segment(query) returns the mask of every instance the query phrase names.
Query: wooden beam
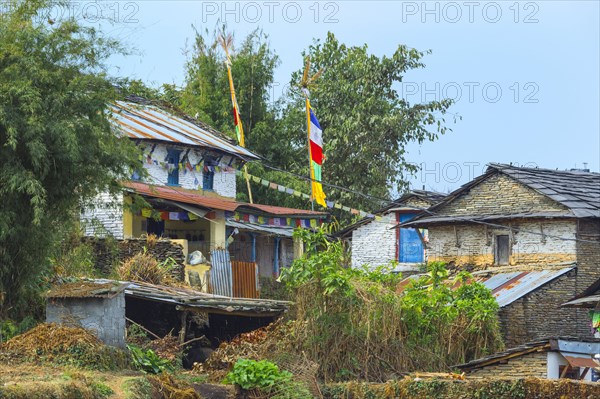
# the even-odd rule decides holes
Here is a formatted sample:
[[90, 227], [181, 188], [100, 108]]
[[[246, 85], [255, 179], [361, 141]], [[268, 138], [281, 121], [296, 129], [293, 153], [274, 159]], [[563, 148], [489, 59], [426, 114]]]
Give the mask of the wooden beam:
[[187, 311], [183, 311], [180, 316], [181, 324], [181, 328], [179, 332], [179, 340], [181, 346], [185, 343], [185, 339], [187, 330], [187, 317], [188, 313]]

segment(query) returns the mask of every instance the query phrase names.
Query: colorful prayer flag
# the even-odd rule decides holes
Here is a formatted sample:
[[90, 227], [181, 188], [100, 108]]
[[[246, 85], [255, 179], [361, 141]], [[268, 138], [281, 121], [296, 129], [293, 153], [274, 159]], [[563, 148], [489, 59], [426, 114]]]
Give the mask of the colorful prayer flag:
[[314, 112], [310, 106], [310, 102], [307, 95], [306, 100], [308, 134], [309, 140], [310, 166], [310, 170], [312, 193], [313, 198], [320, 206], [327, 207], [325, 200], [326, 197], [323, 191], [321, 182], [323, 155], [323, 149], [322, 130]]

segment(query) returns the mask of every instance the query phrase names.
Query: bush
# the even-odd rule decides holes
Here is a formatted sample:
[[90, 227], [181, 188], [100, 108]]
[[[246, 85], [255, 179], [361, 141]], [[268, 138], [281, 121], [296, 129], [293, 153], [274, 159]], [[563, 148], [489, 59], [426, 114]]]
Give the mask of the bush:
[[280, 371], [277, 365], [269, 361], [265, 360], [258, 361], [245, 359], [239, 359], [235, 364], [231, 372], [228, 373], [224, 382], [238, 385], [243, 389], [248, 390], [257, 388], [263, 390], [268, 389], [277, 384], [287, 383], [291, 380], [292, 374], [286, 371]]
[[287, 351], [298, 354], [305, 353], [310, 360], [320, 365], [319, 376], [328, 381], [355, 379], [382, 381], [397, 377], [407, 371], [449, 371], [452, 366], [502, 349], [502, 344], [497, 314], [498, 306], [490, 291], [481, 284], [472, 282], [470, 275], [462, 273], [452, 279], [448, 279], [448, 272], [442, 263], [430, 263], [428, 275], [407, 286], [400, 295], [396, 291], [400, 276], [389, 272], [389, 268], [361, 269], [345, 268], [342, 244], [328, 239], [323, 231], [298, 231], [294, 233], [303, 239], [308, 250], [302, 258], [295, 260], [290, 268], [283, 269], [281, 279], [295, 291], [298, 330], [287, 344]]
[[128, 345], [133, 361], [135, 367], [138, 369], [147, 373], [155, 374], [159, 374], [165, 371], [172, 371], [173, 367], [171, 363], [168, 359], [163, 359], [152, 350], [150, 349], [144, 350], [134, 345]]

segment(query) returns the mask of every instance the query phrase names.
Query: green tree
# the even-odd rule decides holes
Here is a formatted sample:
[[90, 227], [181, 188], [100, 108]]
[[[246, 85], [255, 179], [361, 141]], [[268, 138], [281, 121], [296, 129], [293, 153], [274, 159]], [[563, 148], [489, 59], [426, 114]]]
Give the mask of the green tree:
[[[323, 169], [323, 181], [365, 194], [361, 196], [333, 188], [325, 188], [328, 198], [370, 211], [381, 206], [381, 202], [368, 197], [388, 199], [391, 191], [400, 192], [407, 188], [407, 174], [415, 171], [416, 167], [406, 161], [406, 144], [434, 139], [448, 131], [444, 118], [451, 100], [433, 101], [422, 104], [412, 104], [400, 97], [396, 89], [408, 71], [425, 67], [422, 60], [426, 53], [400, 45], [391, 56], [378, 57], [368, 53], [368, 46], [350, 47], [340, 43], [330, 32], [324, 42], [316, 41], [302, 54], [311, 58], [311, 75], [322, 69], [323, 73], [311, 90], [311, 102], [324, 131], [324, 148], [326, 159]], [[246, 38], [232, 57], [233, 75], [249, 148], [264, 157], [266, 163], [302, 176], [308, 176], [308, 159], [304, 99], [298, 87], [302, 70], [295, 72], [291, 79], [291, 90], [278, 99], [269, 99], [269, 86], [273, 84], [273, 74], [279, 60], [270, 48], [266, 36], [259, 31], [255, 31]], [[206, 121], [234, 137], [228, 85], [223, 53], [216, 41], [206, 33], [196, 35], [192, 56], [187, 65], [187, 81], [181, 97], [181, 105], [185, 111]], [[306, 181], [286, 173], [270, 170], [257, 162], [250, 166], [249, 172], [308, 193], [310, 186]], [[277, 192], [254, 184], [253, 191], [257, 202], [310, 208], [308, 201]], [[239, 199], [247, 199], [244, 190], [238, 190]], [[344, 213], [337, 216], [348, 218]]]
[[117, 43], [98, 34], [94, 29], [81, 26], [74, 20], [48, 21], [40, 17], [51, 3], [43, 0], [11, 1], [5, 13], [0, 15], [0, 203], [0, 317], [9, 316], [18, 317], [31, 309], [28, 295], [36, 290], [49, 266], [48, 256], [66, 226], [77, 218], [79, 205], [102, 191], [118, 189], [118, 179], [128, 175], [137, 158], [133, 144], [126, 138], [117, 138], [111, 130], [107, 115], [107, 106], [116, 94], [111, 81], [106, 74], [105, 59], [121, 49]]
[[[427, 53], [400, 45], [391, 56], [378, 57], [369, 53], [367, 45], [350, 47], [340, 43], [333, 33], [329, 33], [324, 42], [316, 41], [303, 55], [310, 57], [312, 75], [322, 69], [322, 74], [310, 91], [311, 104], [323, 129], [325, 162], [323, 168], [323, 181], [376, 197], [388, 199], [391, 191], [403, 192], [407, 187], [407, 174], [417, 170], [406, 159], [406, 145], [412, 142], [422, 142], [435, 139], [448, 131], [444, 117], [452, 101], [447, 99], [412, 105], [398, 94], [397, 89], [405, 74], [413, 69], [424, 68], [423, 58]], [[287, 130], [284, 135], [299, 148], [306, 148], [304, 97], [299, 91], [291, 92], [291, 98], [284, 112]], [[377, 207], [377, 203], [360, 196], [335, 189], [325, 189], [329, 198], [369, 210]], [[296, 87], [303, 73], [301, 69], [292, 75], [292, 87]], [[294, 171], [307, 175], [306, 165]], [[286, 168], [295, 168], [297, 162], [293, 161]]]

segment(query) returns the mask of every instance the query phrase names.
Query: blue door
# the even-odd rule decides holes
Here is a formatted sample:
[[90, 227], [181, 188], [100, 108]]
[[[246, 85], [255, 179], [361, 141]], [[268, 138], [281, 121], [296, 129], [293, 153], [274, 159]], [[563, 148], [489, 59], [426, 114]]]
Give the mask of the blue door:
[[[404, 263], [423, 263], [424, 253], [423, 244], [416, 229], [412, 228], [400, 228], [399, 239], [399, 262]], [[400, 213], [400, 222], [405, 222], [413, 218], [416, 214], [406, 213]]]

